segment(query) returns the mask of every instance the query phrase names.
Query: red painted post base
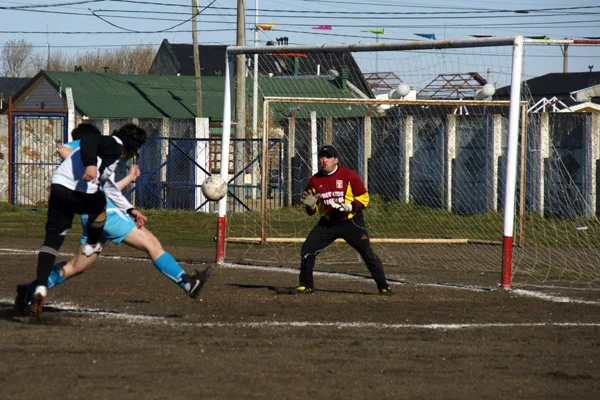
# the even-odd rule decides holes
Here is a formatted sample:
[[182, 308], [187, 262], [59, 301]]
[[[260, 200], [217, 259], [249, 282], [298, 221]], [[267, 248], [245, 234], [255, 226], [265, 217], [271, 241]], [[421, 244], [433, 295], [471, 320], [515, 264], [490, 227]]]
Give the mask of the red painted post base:
[[224, 263], [225, 246], [226, 230], [226, 216], [219, 216], [218, 219], [217, 240], [216, 253], [216, 258], [215, 260], [216, 264], [220, 264]]
[[501, 288], [504, 289], [510, 289], [511, 284], [512, 266], [512, 257], [513, 237], [509, 237], [505, 236], [503, 239], [503, 256], [502, 265]]

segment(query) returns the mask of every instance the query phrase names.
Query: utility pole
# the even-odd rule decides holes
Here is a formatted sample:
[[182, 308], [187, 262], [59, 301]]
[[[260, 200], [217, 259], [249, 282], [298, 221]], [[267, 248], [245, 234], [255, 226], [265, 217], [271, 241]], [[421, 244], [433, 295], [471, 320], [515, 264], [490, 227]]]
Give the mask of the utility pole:
[[[246, 134], [245, 130], [246, 124], [246, 55], [236, 55], [236, 112], [235, 139], [246, 139]], [[245, 25], [246, 7], [246, 0], [237, 0], [237, 30], [236, 45], [241, 46], [246, 46], [246, 29]], [[236, 149], [235, 169], [238, 173], [244, 169], [244, 144], [242, 140], [239, 140]], [[245, 173], [242, 173], [236, 180], [235, 184], [238, 189], [238, 196], [242, 195], [244, 188]]]
[[[252, 111], [252, 139], [258, 139], [258, 78], [259, 80], [258, 71], [258, 53], [255, 52], [253, 62], [253, 88]], [[259, 171], [256, 165], [254, 163], [251, 170], [252, 172], [252, 199], [257, 199], [257, 191], [256, 187], [259, 180]], [[254, 36], [254, 46], [257, 46], [258, 42], [259, 4], [259, 0], [255, 0], [255, 13]], [[252, 143], [252, 155], [258, 154], [258, 143], [254, 140]]]
[[203, 117], [202, 108], [202, 99], [201, 78], [201, 74], [199, 54], [197, 35], [197, 26], [198, 4], [197, 0], [192, 0], [192, 19], [193, 53], [194, 61], [195, 77], [196, 99], [197, 106], [196, 109], [196, 117], [201, 118]]
[[[258, 137], [257, 133], [258, 119], [257, 111], [258, 75], [258, 53], [254, 53], [253, 72], [253, 105], [252, 122], [253, 136], [254, 138]], [[255, 14], [254, 37], [254, 46], [258, 45], [259, 14], [259, 0], [255, 0]]]
[[563, 47], [562, 51], [563, 53], [563, 73], [568, 73], [568, 50], [569, 44], [564, 44]]
[[[246, 55], [237, 55], [236, 60], [236, 138], [241, 139], [245, 139], [246, 99]], [[237, 32], [236, 45], [241, 46], [246, 46], [246, 30], [245, 26], [246, 4], [245, 0], [237, 0]]]
[[48, 24], [47, 26], [47, 58], [46, 69], [49, 70], [50, 70], [50, 50], [49, 35]]

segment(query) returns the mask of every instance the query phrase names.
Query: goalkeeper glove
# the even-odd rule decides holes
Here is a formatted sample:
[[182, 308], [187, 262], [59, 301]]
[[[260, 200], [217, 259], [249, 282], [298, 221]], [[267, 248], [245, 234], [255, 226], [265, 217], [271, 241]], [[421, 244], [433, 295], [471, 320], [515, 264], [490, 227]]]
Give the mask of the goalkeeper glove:
[[341, 202], [338, 200], [334, 200], [332, 204], [332, 207], [340, 212], [345, 213], [350, 213], [352, 212], [354, 208], [352, 203], [345, 203]]
[[310, 208], [314, 208], [318, 202], [321, 198], [320, 194], [314, 194], [309, 190], [307, 190], [303, 192], [301, 196], [301, 200], [303, 204]]

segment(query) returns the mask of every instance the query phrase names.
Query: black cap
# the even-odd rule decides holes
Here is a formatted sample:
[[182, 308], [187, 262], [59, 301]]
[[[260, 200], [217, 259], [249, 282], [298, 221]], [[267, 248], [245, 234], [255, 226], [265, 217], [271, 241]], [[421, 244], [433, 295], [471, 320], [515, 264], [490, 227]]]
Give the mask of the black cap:
[[318, 152], [318, 156], [321, 157], [339, 157], [337, 150], [332, 146], [330, 145], [325, 145], [320, 148]]

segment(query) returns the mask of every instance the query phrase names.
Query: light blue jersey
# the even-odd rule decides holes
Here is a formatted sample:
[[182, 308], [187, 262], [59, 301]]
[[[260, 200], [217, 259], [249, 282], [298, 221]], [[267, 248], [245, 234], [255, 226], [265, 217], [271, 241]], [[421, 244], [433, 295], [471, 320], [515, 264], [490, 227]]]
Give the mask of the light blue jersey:
[[62, 145], [68, 147], [72, 150], [75, 150], [80, 147], [80, 139], [76, 140], [64, 144]]
[[[136, 224], [130, 216], [118, 208], [107, 198], [107, 208], [106, 210], [107, 216], [102, 235], [100, 241], [104, 244], [108, 239], [115, 244], [118, 244], [122, 242], [136, 226]], [[88, 215], [82, 215], [81, 218], [82, 230], [81, 243], [86, 243], [87, 239], [87, 231]]]

